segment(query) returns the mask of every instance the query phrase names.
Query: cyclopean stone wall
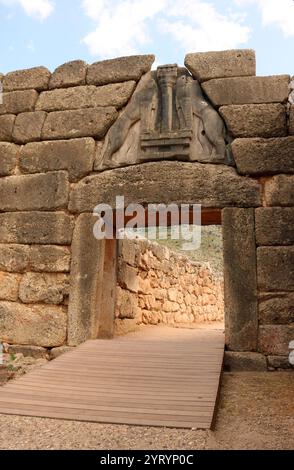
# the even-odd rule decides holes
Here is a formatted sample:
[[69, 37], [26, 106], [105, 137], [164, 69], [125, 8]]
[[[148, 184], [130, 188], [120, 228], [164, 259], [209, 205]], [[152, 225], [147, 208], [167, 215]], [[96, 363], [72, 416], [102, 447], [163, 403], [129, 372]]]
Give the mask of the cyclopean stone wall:
[[185, 256], [155, 242], [137, 239], [133, 240], [125, 239], [119, 242], [118, 273], [118, 283], [116, 295], [115, 328], [118, 333], [133, 330], [140, 324], [150, 324], [155, 325], [160, 323], [173, 325], [178, 324], [190, 324], [211, 321], [222, 321], [224, 317], [223, 280], [221, 273], [214, 273], [209, 263], [200, 263], [191, 261]]
[[256, 77], [254, 51], [243, 50], [212, 53], [189, 54], [185, 61], [186, 67], [199, 82], [203, 91], [225, 122], [230, 136], [235, 167], [222, 164], [170, 161], [147, 162], [100, 172], [101, 150], [105, 136], [119, 117], [154, 60], [154, 56], [138, 56], [105, 61], [90, 65], [76, 61], [61, 66], [52, 74], [43, 67], [9, 73], [2, 78], [4, 90], [3, 102], [0, 106], [0, 341], [30, 349], [33, 345], [41, 351], [76, 345], [88, 338], [96, 338], [104, 324], [103, 312], [99, 310], [105, 299], [101, 290], [105, 268], [105, 243], [93, 238], [93, 209], [99, 202], [114, 204], [116, 195], [125, 195], [125, 203], [199, 203], [205, 208], [221, 209], [224, 239], [225, 305], [227, 360], [231, 365], [236, 361], [247, 368], [288, 367], [289, 342], [294, 339], [294, 229], [294, 123], [293, 86], [288, 75]]

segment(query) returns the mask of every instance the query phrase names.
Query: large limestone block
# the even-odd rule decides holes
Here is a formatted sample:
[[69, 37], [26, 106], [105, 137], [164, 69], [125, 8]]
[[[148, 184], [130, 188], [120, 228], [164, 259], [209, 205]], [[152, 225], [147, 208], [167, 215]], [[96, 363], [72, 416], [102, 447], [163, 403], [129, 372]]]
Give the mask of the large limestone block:
[[61, 111], [53, 112], [48, 114], [43, 128], [42, 135], [42, 140], [67, 139], [71, 139], [81, 137], [89, 137], [102, 138], [118, 116], [116, 109], [113, 107], [100, 107], [98, 108], [88, 108], [79, 110]]
[[31, 345], [45, 347], [55, 347], [63, 345], [66, 339], [66, 324], [67, 316], [64, 308], [57, 306], [45, 306], [41, 305], [29, 306], [13, 302], [0, 302], [0, 341], [16, 344]]
[[259, 324], [287, 324], [294, 323], [294, 293], [288, 293], [278, 292], [276, 293], [272, 293], [264, 294], [260, 295], [259, 302]]
[[98, 107], [113, 106], [120, 110], [129, 100], [136, 86], [135, 80], [122, 83], [105, 85], [100, 87], [92, 86], [81, 86], [42, 92], [36, 105], [36, 110], [44, 110], [49, 112], [54, 111], [71, 110], [76, 109]]
[[20, 147], [14, 144], [2, 142], [0, 142], [0, 176], [7, 176], [13, 174], [13, 173], [15, 169], [18, 158]]
[[19, 90], [34, 89], [39, 91], [44, 90], [48, 88], [49, 79], [51, 74], [50, 74], [49, 70], [44, 67], [36, 67], [28, 69], [15, 71], [9, 73], [4, 77], [3, 84], [5, 91]]
[[42, 210], [49, 210], [67, 207], [69, 188], [67, 172], [61, 171], [59, 172], [52, 172], [44, 174], [11, 176], [0, 179], [0, 210], [5, 211]]
[[34, 245], [30, 246], [17, 244], [0, 244], [0, 271], [22, 273], [29, 270], [31, 271], [44, 272], [69, 272], [70, 268], [70, 251], [68, 247], [64, 247], [52, 245]]
[[206, 82], [202, 85], [205, 92], [214, 105], [220, 106], [223, 105], [230, 105], [269, 103], [287, 103], [289, 92], [289, 85], [290, 77], [287, 75], [277, 75], [279, 76], [257, 77], [242, 77], [234, 78], [214, 79]]
[[73, 60], [75, 61], [68, 62], [56, 68], [51, 76], [49, 84], [49, 89], [58, 88], [64, 88], [73, 86], [84, 85], [86, 81], [87, 65], [84, 61], [80, 60]]
[[36, 112], [28, 112], [17, 115], [15, 122], [12, 136], [14, 141], [18, 143], [24, 144], [29, 142], [41, 140], [41, 136], [42, 130], [46, 117], [46, 113], [43, 111], [38, 111]]
[[[47, 141], [34, 143], [30, 143], [22, 147], [20, 157], [20, 168], [23, 173], [32, 173], [45, 172], [59, 170], [68, 170], [70, 181], [77, 181], [91, 172], [93, 168], [93, 163], [95, 155], [95, 141], [91, 138], [82, 138], [80, 139], [54, 141]], [[1, 152], [1, 144], [0, 146], [0, 154]]]
[[69, 294], [69, 282], [68, 275], [64, 274], [50, 274], [46, 273], [42, 274], [36, 273], [26, 273], [23, 277], [20, 284], [19, 295], [20, 300], [25, 303], [36, 303], [59, 304], [63, 302], [65, 296]]
[[266, 357], [262, 354], [254, 352], [238, 352], [226, 351], [225, 354], [224, 365], [227, 370], [231, 372], [252, 371], [267, 371], [267, 364]]
[[155, 59], [154, 55], [139, 55], [135, 56], [121, 57], [120, 58], [101, 61], [93, 64], [89, 66], [87, 76], [87, 84], [101, 85], [122, 82], [132, 80], [138, 81], [142, 75], [150, 71], [152, 65]]
[[245, 76], [251, 76], [256, 74], [256, 66], [255, 51], [249, 49], [233, 50], [210, 52], [191, 53], [186, 55], [185, 60], [185, 65], [195, 78], [201, 82], [216, 78], [238, 77]]
[[294, 290], [294, 246], [289, 246], [287, 247], [259, 247], [257, 250], [257, 264], [258, 286], [261, 292], [286, 291], [290, 291]]
[[256, 351], [257, 345], [258, 318], [257, 307], [256, 253], [254, 226], [254, 209], [227, 208], [223, 210], [223, 236], [224, 258], [224, 286], [225, 308], [226, 334], [226, 343], [229, 349], [235, 351]]
[[287, 136], [287, 117], [285, 105], [278, 103], [272, 104], [239, 105], [222, 106], [219, 111], [225, 121], [230, 134], [234, 137], [263, 137], [265, 138]]
[[38, 93], [34, 90], [26, 90], [24, 91], [17, 91], [13, 92], [3, 93], [3, 104], [0, 104], [0, 114], [18, 114], [20, 113], [34, 111], [35, 105], [37, 101], [38, 97]]
[[59, 245], [69, 245], [72, 239], [73, 225], [74, 222], [72, 217], [62, 212], [9, 212], [0, 214], [0, 243], [11, 244], [9, 243], [48, 245], [54, 244]]
[[277, 175], [265, 182], [265, 201], [268, 206], [294, 206], [294, 176], [282, 175]]
[[0, 141], [4, 141], [11, 142], [12, 140], [12, 135], [14, 124], [16, 117], [17, 116], [13, 115], [9, 114], [10, 115], [5, 115], [1, 116], [0, 114]]
[[279, 246], [284, 245], [294, 245], [294, 208], [285, 208], [277, 207], [275, 208], [260, 208], [256, 209], [255, 217], [256, 225], [256, 239], [257, 245], [266, 246], [270, 246], [275, 245]]
[[290, 352], [289, 347], [289, 342], [293, 341], [294, 335], [294, 325], [266, 325], [264, 326], [260, 326], [259, 331], [259, 343], [258, 348], [260, 352], [271, 355], [285, 355], [289, 356]]
[[253, 207], [260, 205], [260, 186], [258, 182], [252, 179], [239, 176], [233, 168], [220, 165], [203, 165], [196, 163], [166, 162], [149, 163], [123, 168], [106, 171], [97, 175], [88, 177], [81, 181], [73, 190], [71, 194], [69, 207], [71, 212], [81, 212], [92, 211], [97, 204], [106, 203], [115, 207], [116, 196], [125, 196], [125, 204], [134, 203], [174, 203], [178, 204], [185, 203], [195, 203], [201, 204], [205, 207], [224, 207], [228, 206]]
[[18, 294], [20, 277], [19, 275], [3, 272], [0, 271], [0, 300], [15, 301], [17, 301], [18, 297]]
[[289, 137], [264, 139], [262, 138], [252, 138], [236, 139], [232, 144], [232, 149], [238, 172], [241, 174], [247, 174], [256, 176], [270, 174], [268, 175], [274, 174], [279, 172], [284, 173], [294, 173], [294, 137], [290, 136]]

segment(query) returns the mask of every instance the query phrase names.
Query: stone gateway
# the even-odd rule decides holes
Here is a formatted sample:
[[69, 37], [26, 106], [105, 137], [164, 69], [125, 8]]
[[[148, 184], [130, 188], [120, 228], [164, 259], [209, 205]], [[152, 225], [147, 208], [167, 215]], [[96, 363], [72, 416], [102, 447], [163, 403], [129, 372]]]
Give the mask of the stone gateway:
[[[152, 71], [153, 55], [125, 57], [89, 64], [77, 61], [62, 65], [52, 73], [42, 67], [8, 73], [3, 78], [3, 102], [0, 106], [0, 341], [24, 351], [33, 349], [42, 356], [49, 351], [54, 358], [61, 349], [78, 345], [86, 339], [111, 336], [114, 328], [117, 301], [115, 297], [119, 251], [113, 240], [96, 240], [93, 235], [93, 208], [100, 203], [113, 204], [117, 195], [124, 196], [126, 203], [201, 204], [205, 211], [218, 211], [223, 230], [224, 252], [224, 301], [227, 362], [243, 364], [248, 369], [262, 370], [289, 367], [289, 344], [294, 338], [294, 125], [293, 84], [289, 75], [255, 77], [255, 53], [250, 50], [187, 54], [184, 68], [167, 64]], [[132, 318], [119, 318], [126, 326]]]

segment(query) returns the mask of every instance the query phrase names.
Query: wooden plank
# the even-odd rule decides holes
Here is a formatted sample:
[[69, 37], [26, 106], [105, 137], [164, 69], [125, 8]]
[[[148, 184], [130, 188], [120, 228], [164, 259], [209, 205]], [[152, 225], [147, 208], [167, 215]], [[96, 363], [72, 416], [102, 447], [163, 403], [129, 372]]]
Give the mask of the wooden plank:
[[128, 336], [111, 340], [102, 340], [88, 341], [77, 348], [19, 379], [6, 385], [0, 389], [0, 413], [15, 414], [97, 422], [189, 428], [194, 427], [206, 429], [210, 428], [214, 414], [224, 351], [224, 334], [220, 331], [211, 331], [153, 327]]

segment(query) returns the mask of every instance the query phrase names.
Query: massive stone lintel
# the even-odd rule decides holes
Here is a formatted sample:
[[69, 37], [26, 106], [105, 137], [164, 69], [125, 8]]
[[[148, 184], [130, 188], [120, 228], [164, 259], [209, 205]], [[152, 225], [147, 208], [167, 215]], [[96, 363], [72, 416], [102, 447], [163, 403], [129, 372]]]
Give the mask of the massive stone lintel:
[[173, 64], [159, 67], [156, 72], [147, 73], [140, 82], [130, 102], [110, 130], [107, 135], [100, 159], [96, 164], [96, 170], [102, 170], [151, 161], [166, 160], [194, 161], [212, 163], [233, 164], [233, 160], [228, 146], [229, 140], [223, 120], [217, 112], [204, 97], [201, 87], [196, 79], [195, 81], [186, 69]]

